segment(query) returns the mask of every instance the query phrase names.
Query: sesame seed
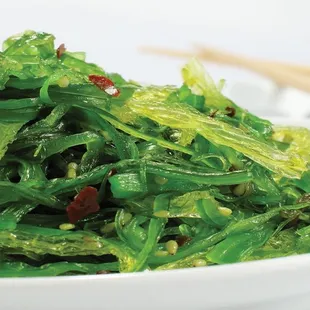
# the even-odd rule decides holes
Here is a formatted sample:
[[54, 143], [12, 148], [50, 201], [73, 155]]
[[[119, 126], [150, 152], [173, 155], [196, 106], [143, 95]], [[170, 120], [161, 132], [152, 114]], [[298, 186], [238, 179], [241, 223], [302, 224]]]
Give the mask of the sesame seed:
[[175, 255], [178, 249], [178, 243], [174, 240], [169, 240], [165, 245], [167, 250], [170, 255]]
[[59, 229], [65, 231], [71, 230], [75, 228], [75, 225], [70, 223], [64, 223], [60, 225], [59, 224]]
[[193, 262], [193, 267], [203, 267], [207, 265], [207, 262], [205, 260], [201, 259], [195, 259]]
[[70, 82], [69, 81], [68, 77], [64, 76], [60, 78], [57, 82], [58, 86], [62, 88], [64, 88], [68, 87]]
[[230, 216], [232, 214], [232, 210], [230, 208], [224, 207], [218, 207], [218, 210], [221, 215], [226, 216]]

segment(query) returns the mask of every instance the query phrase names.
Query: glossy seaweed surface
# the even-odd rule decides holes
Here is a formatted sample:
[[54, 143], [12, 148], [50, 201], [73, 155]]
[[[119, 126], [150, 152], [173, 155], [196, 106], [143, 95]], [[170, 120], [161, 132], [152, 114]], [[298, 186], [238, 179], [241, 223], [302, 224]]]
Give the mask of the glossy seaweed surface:
[[28, 32], [6, 39], [0, 56], [0, 277], [48, 276], [160, 270], [221, 264], [291, 255], [310, 251], [310, 217], [309, 208], [310, 174], [308, 168], [310, 141], [309, 130], [301, 128], [273, 127], [269, 121], [256, 117], [238, 106], [221, 93], [222, 80], [218, 85], [206, 74], [202, 65], [194, 58], [181, 69], [184, 83], [181, 87], [171, 86], [143, 86], [133, 81], [127, 81], [118, 74], [105, 72], [101, 67], [86, 62], [84, 52], [68, 52], [64, 46], [55, 47], [53, 34]]

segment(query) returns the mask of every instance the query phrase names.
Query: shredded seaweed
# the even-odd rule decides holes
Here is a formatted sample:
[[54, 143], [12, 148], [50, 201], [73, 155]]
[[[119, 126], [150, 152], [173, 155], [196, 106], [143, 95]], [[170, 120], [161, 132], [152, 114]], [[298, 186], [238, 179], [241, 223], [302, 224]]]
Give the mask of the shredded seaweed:
[[251, 114], [224, 96], [196, 59], [190, 60], [182, 70], [184, 84], [180, 86], [143, 86], [123, 79], [120, 75], [108, 73], [97, 65], [85, 62], [85, 53], [68, 51], [64, 46], [54, 47], [54, 35], [28, 31], [7, 39], [0, 54], [0, 232], [0, 277], [29, 277], [162, 270], [231, 263], [290, 255], [309, 252], [310, 214], [309, 130], [303, 128], [275, 127], [268, 121]]

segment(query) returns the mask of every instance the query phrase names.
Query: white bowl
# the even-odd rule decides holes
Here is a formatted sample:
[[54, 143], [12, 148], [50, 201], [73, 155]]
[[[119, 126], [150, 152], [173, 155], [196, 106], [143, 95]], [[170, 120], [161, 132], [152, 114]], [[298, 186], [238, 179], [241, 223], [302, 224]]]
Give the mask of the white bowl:
[[50, 278], [0, 279], [0, 294], [1, 310], [56, 310], [60, 309], [73, 310], [133, 309], [138, 310], [168, 309], [189, 310], [221, 310], [225, 309], [234, 310], [292, 310], [309, 310], [310, 296], [309, 276], [310, 272], [310, 254], [277, 259], [202, 268], [130, 274], [62, 277]]
[[[131, 309], [140, 310], [149, 309], [207, 310], [277, 310], [310, 310], [310, 287], [309, 283], [310, 265], [310, 254], [276, 259], [201, 268], [156, 272], [147, 272], [132, 274], [127, 274], [61, 277], [49, 278], [0, 279], [0, 309], [7, 310], [56, 310], [60, 309], [73, 310]], [[274, 123], [309, 127], [308, 120], [299, 120], [275, 119]]]

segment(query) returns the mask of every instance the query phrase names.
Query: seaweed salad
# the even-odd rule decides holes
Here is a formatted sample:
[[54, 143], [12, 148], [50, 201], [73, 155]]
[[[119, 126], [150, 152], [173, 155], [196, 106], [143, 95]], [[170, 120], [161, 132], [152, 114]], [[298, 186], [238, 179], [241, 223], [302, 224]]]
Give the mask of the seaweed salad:
[[146, 271], [208, 266], [293, 255], [310, 252], [310, 174], [309, 170], [310, 132], [303, 128], [277, 127], [243, 109], [222, 94], [223, 81], [215, 83], [196, 59], [192, 59], [182, 68], [183, 86], [146, 86], [124, 78], [119, 74], [107, 72], [96, 64], [86, 63], [84, 52], [68, 52], [63, 44], [56, 48], [52, 34], [28, 31], [6, 39], [0, 56], [0, 277], [48, 276]]

